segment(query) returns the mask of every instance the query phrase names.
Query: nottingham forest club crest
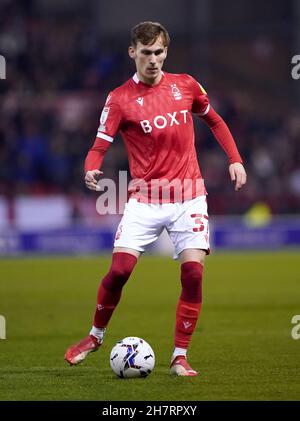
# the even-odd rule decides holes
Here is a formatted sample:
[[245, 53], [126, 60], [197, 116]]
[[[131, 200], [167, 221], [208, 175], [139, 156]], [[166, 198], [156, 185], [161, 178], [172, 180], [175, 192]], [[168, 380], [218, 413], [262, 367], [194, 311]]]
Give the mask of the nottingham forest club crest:
[[171, 84], [171, 91], [173, 96], [175, 100], [180, 100], [182, 99], [182, 95], [179, 89], [176, 85], [177, 84]]

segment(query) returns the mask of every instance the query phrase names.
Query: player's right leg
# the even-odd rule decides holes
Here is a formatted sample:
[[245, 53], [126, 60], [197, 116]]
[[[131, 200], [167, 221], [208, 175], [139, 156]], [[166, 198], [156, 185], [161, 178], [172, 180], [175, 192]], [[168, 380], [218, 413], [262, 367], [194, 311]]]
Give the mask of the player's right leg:
[[120, 300], [122, 289], [129, 277], [135, 265], [140, 254], [145, 251], [145, 247], [153, 242], [157, 239], [163, 228], [163, 215], [157, 215], [157, 209], [134, 200], [130, 199], [125, 208], [124, 214], [117, 230], [114, 244], [114, 248], [111, 267], [108, 273], [104, 278], [99, 287], [97, 301], [97, 307], [95, 312], [93, 326], [88, 336], [78, 343], [70, 347], [65, 354], [65, 358], [68, 363], [72, 365], [78, 364], [84, 360], [89, 353], [98, 350], [102, 343], [107, 325], [117, 305]]
[[119, 247], [120, 248], [115, 248], [112, 257], [112, 263], [109, 271], [102, 281], [99, 287], [97, 299], [97, 305], [94, 317], [93, 327], [92, 328], [89, 335], [76, 344], [75, 344], [68, 348], [65, 354], [65, 360], [71, 365], [76, 365], [80, 363], [92, 352], [97, 351], [102, 344], [106, 328], [113, 313], [121, 298], [122, 289], [129, 277], [136, 263], [140, 253], [138, 251]]

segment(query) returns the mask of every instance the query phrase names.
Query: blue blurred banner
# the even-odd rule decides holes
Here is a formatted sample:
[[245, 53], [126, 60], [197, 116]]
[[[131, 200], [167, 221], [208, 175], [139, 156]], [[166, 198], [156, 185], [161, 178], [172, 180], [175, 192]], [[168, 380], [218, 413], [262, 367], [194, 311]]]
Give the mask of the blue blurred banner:
[[[32, 230], [28, 231], [16, 230], [2, 230], [0, 233], [0, 255], [45, 254], [73, 254], [78, 255], [94, 253], [102, 253], [111, 252], [115, 233], [115, 226], [96, 227], [78, 226], [68, 228], [49, 230]], [[248, 226], [242, 219], [232, 218], [220, 218], [212, 219], [211, 224], [211, 244], [213, 249], [238, 250], [253, 250], [257, 249], [266, 250], [279, 249], [293, 247], [300, 247], [300, 218], [281, 218], [263, 226], [257, 227]], [[172, 248], [170, 243], [163, 243], [159, 240], [150, 251], [162, 254], [170, 254]]]
[[212, 229], [212, 243], [215, 248], [239, 250], [260, 249], [279, 249], [287, 247], [300, 247], [300, 218], [281, 218], [278, 220], [270, 223], [264, 226], [256, 227], [255, 226], [251, 227], [244, 223], [243, 220], [227, 220], [216, 222]]
[[73, 228], [52, 230], [48, 231], [31, 231], [23, 232], [14, 230], [0, 233], [0, 255], [18, 255], [27, 253], [32, 254], [84, 254], [96, 252], [103, 252], [111, 250], [114, 236], [112, 229], [99, 229], [84, 227], [75, 227]]

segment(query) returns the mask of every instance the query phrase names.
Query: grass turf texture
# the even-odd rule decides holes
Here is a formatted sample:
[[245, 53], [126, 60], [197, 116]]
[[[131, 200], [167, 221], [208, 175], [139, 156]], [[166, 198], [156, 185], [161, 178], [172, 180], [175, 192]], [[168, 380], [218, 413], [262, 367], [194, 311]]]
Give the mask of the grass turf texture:
[[[179, 264], [171, 259], [147, 256], [142, 257], [124, 291], [121, 302], [112, 319], [103, 346], [80, 366], [70, 368], [63, 360], [65, 349], [88, 333], [93, 315], [99, 279], [107, 272], [111, 257], [88, 258], [14, 259], [0, 261], [0, 313], [6, 317], [7, 327], [7, 340], [0, 340], [0, 400], [147, 400], [298, 400], [300, 396], [300, 341], [291, 338], [292, 316], [300, 313], [300, 282], [298, 254], [290, 252], [279, 253], [236, 253], [216, 254], [209, 257], [206, 263], [203, 293], [204, 304], [189, 353], [189, 360], [193, 368], [201, 371], [197, 378], [170, 378], [168, 367], [172, 349], [175, 309], [180, 289], [179, 274]], [[156, 355], [156, 366], [153, 373], [146, 379], [119, 380], [111, 370], [109, 364], [109, 355], [114, 342], [126, 336], [140, 336], [150, 343]]]

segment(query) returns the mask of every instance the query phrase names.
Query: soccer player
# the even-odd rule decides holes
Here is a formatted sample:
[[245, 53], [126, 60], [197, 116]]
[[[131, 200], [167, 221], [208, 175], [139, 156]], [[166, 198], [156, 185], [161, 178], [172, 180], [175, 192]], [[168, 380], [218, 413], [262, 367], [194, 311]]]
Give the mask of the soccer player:
[[130, 276], [141, 253], [166, 229], [174, 245], [174, 257], [179, 259], [181, 266], [181, 294], [177, 303], [173, 353], [170, 366], [171, 374], [181, 376], [195, 376], [199, 374], [187, 363], [187, 352], [202, 306], [202, 279], [205, 256], [209, 253], [209, 234], [206, 193], [195, 150], [192, 112], [204, 120], [227, 155], [229, 162], [229, 173], [237, 192], [246, 182], [246, 173], [233, 138], [226, 124], [213, 108], [203, 87], [192, 76], [185, 74], [173, 74], [162, 71], [170, 40], [168, 32], [160, 23], [142, 22], [132, 28], [129, 57], [135, 61], [136, 71], [133, 77], [109, 94], [102, 112], [97, 137], [85, 160], [85, 183], [89, 189], [98, 191], [97, 184], [102, 174], [100, 169], [105, 154], [119, 130], [125, 143], [133, 182], [129, 184], [129, 199], [115, 237], [111, 267], [99, 286], [96, 309], [92, 328], [88, 336], [66, 350], [65, 359], [71, 365], [80, 364], [90, 352], [97, 351], [102, 344], [107, 325], [121, 297], [122, 289]]

